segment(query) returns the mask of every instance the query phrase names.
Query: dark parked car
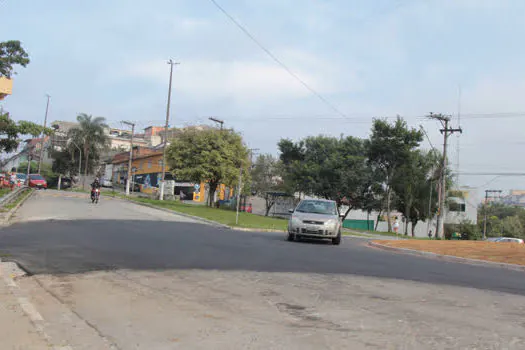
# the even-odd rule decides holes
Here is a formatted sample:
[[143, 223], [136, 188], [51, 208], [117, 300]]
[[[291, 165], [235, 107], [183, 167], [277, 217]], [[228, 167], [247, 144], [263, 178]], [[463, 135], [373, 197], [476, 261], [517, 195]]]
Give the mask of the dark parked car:
[[71, 188], [72, 184], [72, 180], [70, 178], [64, 177], [61, 180], [61, 189], [66, 189]]

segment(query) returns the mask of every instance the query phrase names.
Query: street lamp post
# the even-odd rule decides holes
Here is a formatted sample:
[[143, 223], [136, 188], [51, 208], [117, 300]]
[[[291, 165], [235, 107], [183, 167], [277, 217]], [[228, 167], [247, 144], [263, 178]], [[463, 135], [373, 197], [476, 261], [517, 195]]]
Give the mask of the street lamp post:
[[175, 62], [171, 59], [167, 62], [170, 66], [170, 72], [168, 94], [165, 126], [163, 147], [162, 170], [160, 186], [160, 191], [159, 200], [163, 200], [164, 198], [165, 181], [166, 163], [166, 151], [168, 138], [169, 120], [170, 114], [171, 96], [172, 86], [173, 66], [180, 64]]
[[132, 166], [133, 146], [133, 138], [135, 126], [135, 124], [131, 122], [127, 121], [122, 121], [122, 123], [128, 125], [132, 127], [130, 142], [130, 149], [128, 167], [128, 179], [126, 183], [126, 196], [130, 196], [130, 183], [132, 179]]
[[45, 129], [47, 124], [47, 120], [49, 107], [50, 99], [50, 95], [46, 95], [47, 97], [47, 102], [46, 106], [45, 117], [44, 121], [43, 128], [44, 129], [41, 135], [41, 144], [39, 160], [38, 165], [38, 172], [40, 175], [44, 148], [45, 133]]

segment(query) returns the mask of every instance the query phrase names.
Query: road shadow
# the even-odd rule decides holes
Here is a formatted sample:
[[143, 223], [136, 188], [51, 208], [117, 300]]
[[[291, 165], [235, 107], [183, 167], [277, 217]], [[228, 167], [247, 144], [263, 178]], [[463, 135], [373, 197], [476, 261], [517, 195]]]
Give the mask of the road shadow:
[[94, 271], [119, 269], [142, 270], [191, 269], [216, 270], [236, 270], [266, 272], [285, 272], [331, 274], [342, 274], [399, 279], [438, 284], [444, 284], [492, 290], [525, 295], [525, 274], [518, 271], [448, 262], [383, 251], [366, 247], [361, 240], [344, 238], [341, 246], [334, 246], [327, 242], [312, 241], [288, 242], [284, 233], [257, 233], [234, 231], [201, 224], [178, 222], [135, 220], [131, 221], [113, 220], [53, 220], [15, 224], [0, 230], [0, 255], [18, 263], [31, 274], [76, 274]]

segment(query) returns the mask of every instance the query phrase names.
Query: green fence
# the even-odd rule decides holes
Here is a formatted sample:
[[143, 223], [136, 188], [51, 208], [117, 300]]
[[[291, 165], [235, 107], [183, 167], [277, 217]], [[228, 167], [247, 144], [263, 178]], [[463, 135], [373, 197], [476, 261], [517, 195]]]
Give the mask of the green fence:
[[372, 230], [374, 229], [374, 220], [344, 220], [343, 223], [343, 227], [346, 228], [351, 229]]

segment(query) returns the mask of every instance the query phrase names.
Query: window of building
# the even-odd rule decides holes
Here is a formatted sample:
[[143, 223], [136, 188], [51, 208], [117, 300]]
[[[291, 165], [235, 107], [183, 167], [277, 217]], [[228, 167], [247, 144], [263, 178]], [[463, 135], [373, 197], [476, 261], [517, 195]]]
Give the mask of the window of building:
[[162, 167], [162, 163], [163, 163], [161, 158], [158, 162], [159, 167]]
[[152, 161], [150, 158], [148, 161], [148, 169], [152, 167]]
[[462, 203], [453, 202], [449, 203], [449, 210], [453, 212], [465, 212], [466, 210], [466, 205], [463, 203]]

